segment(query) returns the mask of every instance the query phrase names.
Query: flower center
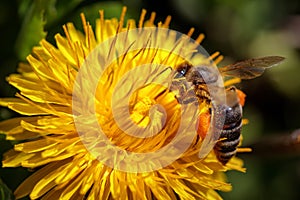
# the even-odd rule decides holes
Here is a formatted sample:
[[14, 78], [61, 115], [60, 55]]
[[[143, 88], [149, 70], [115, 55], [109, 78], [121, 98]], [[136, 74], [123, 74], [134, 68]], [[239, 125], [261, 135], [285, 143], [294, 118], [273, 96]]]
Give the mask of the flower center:
[[131, 115], [132, 120], [137, 124], [143, 127], [145, 127], [149, 124], [150, 120], [149, 115], [149, 111], [154, 104], [155, 106], [155, 102], [154, 100], [149, 98], [150, 97], [144, 97], [132, 106]]

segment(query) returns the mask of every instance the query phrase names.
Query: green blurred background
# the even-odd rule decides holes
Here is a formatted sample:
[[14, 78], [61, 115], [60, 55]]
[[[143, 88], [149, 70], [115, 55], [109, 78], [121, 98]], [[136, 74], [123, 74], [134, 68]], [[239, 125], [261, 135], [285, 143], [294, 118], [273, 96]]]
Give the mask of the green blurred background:
[[[53, 35], [58, 32], [62, 33], [62, 25], [69, 21], [75, 22], [77, 28], [81, 28], [79, 13], [84, 11], [88, 20], [93, 24], [99, 9], [105, 9], [105, 18], [119, 17], [122, 6], [128, 5], [127, 18], [138, 19], [142, 8], [146, 8], [148, 12], [147, 17], [153, 11], [157, 12], [157, 22], [164, 19], [167, 15], [172, 15], [171, 28], [186, 34], [190, 27], [196, 27], [195, 39], [199, 33], [205, 33], [206, 37], [202, 45], [209, 53], [220, 50], [226, 59], [220, 64], [223, 65], [248, 58], [270, 55], [279, 55], [287, 58], [284, 63], [269, 70], [262, 77], [249, 81], [245, 81], [238, 86], [247, 94], [247, 100], [243, 115], [251, 121], [243, 130], [245, 146], [250, 146], [254, 148], [253, 153], [238, 155], [244, 159], [247, 173], [229, 172], [227, 177], [233, 186], [233, 191], [229, 193], [220, 193], [224, 199], [276, 199], [295, 200], [300, 199], [300, 142], [292, 139], [291, 133], [300, 127], [300, 6], [300, 0], [246, 0], [242, 1], [232, 0], [169, 0], [163, 1], [129, 0], [120, 1], [72, 0], [13, 0], [7, 1], [1, 0], [0, 5], [0, 97], [12, 97], [17, 91], [6, 83], [5, 78], [8, 74], [15, 72], [18, 62], [24, 60], [31, 50], [32, 46], [37, 45], [39, 40], [45, 37], [54, 44]], [[13, 199], [10, 192], [15, 189], [20, 182], [32, 172], [22, 168], [7, 169], [0, 168], [0, 199]], [[4, 151], [12, 148], [12, 144], [4, 140], [4, 136], [0, 134], [0, 159]], [[7, 119], [18, 115], [5, 108], [0, 108], [0, 120]]]

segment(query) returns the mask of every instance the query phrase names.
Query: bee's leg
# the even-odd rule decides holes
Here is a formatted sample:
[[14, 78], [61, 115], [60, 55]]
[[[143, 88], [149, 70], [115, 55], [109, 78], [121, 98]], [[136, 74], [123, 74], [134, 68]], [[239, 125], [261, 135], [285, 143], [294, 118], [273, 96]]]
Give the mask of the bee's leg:
[[182, 102], [182, 104], [189, 104], [193, 103], [197, 104], [198, 103], [198, 99], [193, 89], [191, 88], [187, 91], [185, 91], [185, 93], [181, 100]]

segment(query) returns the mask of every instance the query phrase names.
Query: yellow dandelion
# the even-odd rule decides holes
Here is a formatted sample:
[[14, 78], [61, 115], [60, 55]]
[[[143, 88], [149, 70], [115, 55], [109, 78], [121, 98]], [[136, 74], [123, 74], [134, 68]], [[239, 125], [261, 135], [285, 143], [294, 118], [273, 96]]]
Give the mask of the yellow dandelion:
[[[222, 199], [216, 191], [231, 191], [231, 185], [226, 182], [225, 171], [232, 170], [245, 171], [241, 160], [234, 156], [225, 166], [220, 163], [211, 148], [208, 155], [201, 159], [198, 154], [209, 127], [209, 121], [206, 116], [209, 111], [208, 103], [192, 104], [179, 104], [177, 91], [167, 89], [173, 69], [184, 61], [210, 63], [210, 59], [214, 59], [214, 63], [218, 63], [222, 58], [216, 53], [209, 57], [194, 54], [197, 50], [196, 44], [201, 42], [203, 35], [199, 36], [193, 44], [189, 42], [193, 29], [185, 36], [180, 37], [167, 29], [170, 22], [170, 17], [154, 26], [155, 13], [152, 13], [149, 20], [145, 20], [146, 11], [143, 10], [138, 24], [133, 20], [124, 21], [126, 8], [124, 8], [119, 19], [104, 19], [104, 12], [100, 10], [100, 17], [96, 22], [95, 31], [81, 14], [84, 33], [77, 30], [71, 22], [63, 26], [65, 37], [59, 34], [55, 35], [56, 47], [45, 40], [40, 41], [40, 46], [34, 48], [32, 54], [27, 57], [28, 63], [19, 64], [18, 74], [12, 74], [7, 78], [8, 82], [19, 90], [15, 98], [5, 98], [0, 100], [0, 104], [24, 116], [7, 120], [0, 123], [0, 131], [6, 135], [6, 139], [20, 141], [15, 147], [4, 155], [3, 167], [16, 167], [21, 166], [35, 170], [34, 174], [27, 178], [14, 192], [17, 199], [28, 195], [32, 199], [185, 199]], [[232, 79], [224, 85], [226, 86], [236, 83], [238, 79]], [[200, 115], [200, 123], [196, 123]], [[195, 130], [199, 134], [195, 137]], [[181, 131], [185, 134], [176, 134]]]

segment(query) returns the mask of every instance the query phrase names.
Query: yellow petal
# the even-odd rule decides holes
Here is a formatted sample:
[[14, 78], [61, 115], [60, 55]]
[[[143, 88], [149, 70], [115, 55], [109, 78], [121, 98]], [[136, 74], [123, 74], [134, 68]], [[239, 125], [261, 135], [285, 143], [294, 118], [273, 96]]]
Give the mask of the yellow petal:
[[28, 57], [27, 55], [27, 60], [30, 64], [32, 68], [36, 73], [37, 74], [41, 77], [43, 77], [50, 80], [55, 81], [55, 79], [52, 75], [52, 73], [47, 64], [47, 63], [41, 61], [31, 55], [29, 55]]
[[73, 23], [68, 23], [66, 24], [68, 32], [70, 36], [71, 41], [74, 43], [79, 42], [83, 42], [85, 41], [85, 37], [83, 33], [79, 31], [75, 28]]
[[65, 161], [54, 162], [42, 168], [30, 176], [18, 186], [14, 193], [16, 198], [21, 198], [29, 194], [38, 182], [46, 176], [53, 171], [57, 170], [58, 167], [62, 166], [68, 162], [70, 160], [63, 160]]
[[82, 146], [84, 145], [77, 145], [75, 144], [81, 141], [77, 138], [73, 139], [68, 142], [62, 143], [57, 145], [52, 148], [48, 149], [43, 152], [42, 153], [42, 157], [44, 157], [44, 158], [57, 156], [67, 151], [68, 151], [68, 154], [75, 155], [84, 152], [86, 152], [86, 149]]
[[31, 116], [38, 115], [48, 115], [50, 114], [45, 111], [41, 110], [40, 109], [29, 104], [23, 100], [16, 98], [1, 98], [0, 101], [0, 105], [3, 106], [10, 108], [10, 109], [15, 111], [23, 115]]
[[44, 195], [41, 199], [42, 200], [54, 200], [59, 199], [60, 196], [62, 192], [62, 188], [61, 190], [59, 190], [55, 188], [51, 190]]
[[27, 63], [19, 63], [18, 68], [17, 67], [18, 72], [22, 74], [27, 73], [32, 73], [33, 71], [32, 72], [32, 67]]
[[26, 130], [18, 134], [6, 135], [6, 140], [28, 140], [37, 138], [41, 135], [40, 134], [28, 131], [26, 131]]
[[72, 93], [73, 85], [73, 77], [70, 77], [70, 75], [74, 69], [69, 65], [65, 63], [61, 63], [57, 60], [49, 60], [49, 66], [51, 67], [53, 75], [58, 83], [59, 83], [66, 89], [68, 93]]
[[83, 182], [81, 186], [80, 193], [82, 194], [86, 194], [92, 187], [92, 186], [94, 183], [95, 176], [94, 171], [99, 163], [97, 160], [93, 162], [90, 167], [89, 166], [86, 170], [85, 176], [83, 178]]
[[67, 62], [68, 62], [72, 65], [77, 65], [75, 52], [74, 52], [72, 48], [73, 48], [70, 44], [67, 39], [63, 37], [59, 34], [58, 34], [54, 36], [58, 47], [60, 51], [65, 58]]
[[29, 131], [36, 132], [40, 133], [44, 135], [51, 134], [62, 134], [62, 131], [66, 131], [66, 132], [74, 130], [72, 125], [67, 126], [59, 125], [61, 126], [56, 126], [53, 124], [43, 125], [39, 125], [35, 123], [30, 123], [25, 121], [21, 121], [21, 126], [25, 129]]
[[[9, 76], [7, 80], [9, 81], [9, 83], [21, 91], [21, 95], [22, 94], [28, 98], [36, 102], [45, 103], [50, 103], [61, 104], [65, 105], [70, 106], [72, 99], [71, 95], [67, 95], [62, 93], [61, 89], [61, 86], [53, 82], [47, 81], [43, 81], [41, 82], [45, 84], [41, 84], [39, 79], [28, 79], [30, 78], [25, 79], [24, 77], [19, 75], [14, 74]], [[50, 94], [49, 96], [49, 92], [50, 90]]]
[[145, 184], [149, 187], [154, 195], [157, 199], [161, 199], [172, 200], [171, 197], [171, 195], [167, 193], [164, 185], [166, 184], [159, 184], [154, 180], [153, 180], [150, 178], [146, 178], [145, 180]]
[[77, 198], [79, 199], [82, 195], [79, 194], [79, 189], [81, 186], [84, 178], [86, 174], [83, 171], [80, 175], [75, 177], [75, 180], [74, 180], [68, 184], [67, 188], [63, 191], [60, 197], [61, 200], [68, 200], [72, 198], [72, 197]]
[[[66, 160], [59, 162], [61, 164], [55, 163], [51, 163], [49, 169], [51, 166], [52, 170], [50, 172], [50, 169], [46, 175], [45, 172], [46, 170], [42, 172], [44, 176], [42, 177], [40, 177], [39, 181], [34, 185], [34, 189], [33, 187], [31, 194], [30, 192], [30, 198], [35, 199], [39, 198], [40, 197], [53, 188], [56, 184], [55, 180], [58, 175], [57, 171], [58, 172], [64, 168], [68, 163], [65, 161], [69, 161], [70, 163], [70, 160]], [[54, 168], [55, 167], [57, 168]]]
[[22, 151], [26, 153], [32, 153], [41, 151], [52, 147], [56, 145], [58, 143], [50, 140], [46, 138], [43, 139], [41, 139], [33, 141], [17, 144], [14, 147], [15, 150], [18, 151]]
[[197, 163], [191, 167], [196, 169], [193, 170], [202, 172], [204, 173], [207, 174], [212, 174], [214, 171], [204, 164], [200, 162]]
[[111, 170], [103, 170], [104, 173], [101, 177], [100, 175], [101, 179], [100, 177], [98, 184], [96, 181], [97, 186], [94, 188], [96, 189], [100, 192], [98, 192], [99, 195], [95, 197], [97, 198], [100, 199], [106, 199], [104, 200], [108, 199], [108, 198], [110, 194], [110, 186], [109, 177], [111, 172], [109, 171]]
[[3, 157], [4, 157], [3, 161], [2, 162], [2, 166], [5, 167], [16, 167], [21, 166], [22, 163], [27, 160], [35, 156], [33, 155], [35, 154], [29, 154], [22, 152], [17, 152], [13, 150], [9, 150], [8, 152], [4, 153]]
[[21, 165], [24, 167], [33, 168], [41, 166], [49, 163], [66, 159], [71, 157], [74, 155], [71, 153], [65, 152], [55, 157], [52, 157], [44, 158], [38, 153], [32, 154], [28, 154], [28, 155], [32, 155], [28, 158], [27, 157], [25, 161], [23, 158]]
[[[13, 118], [3, 121], [0, 122], [0, 132], [4, 133], [13, 134], [17, 134], [22, 132], [24, 130], [20, 127], [21, 121], [33, 122], [38, 120], [37, 119], [41, 117], [17, 117], [18, 118]], [[0, 102], [1, 104], [1, 99]]]
[[173, 179], [165, 175], [166, 183], [172, 187], [175, 192], [183, 199], [196, 199], [196, 197], [200, 197], [199, 194], [192, 190], [184, 184], [183, 180], [179, 179]]

